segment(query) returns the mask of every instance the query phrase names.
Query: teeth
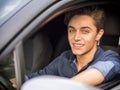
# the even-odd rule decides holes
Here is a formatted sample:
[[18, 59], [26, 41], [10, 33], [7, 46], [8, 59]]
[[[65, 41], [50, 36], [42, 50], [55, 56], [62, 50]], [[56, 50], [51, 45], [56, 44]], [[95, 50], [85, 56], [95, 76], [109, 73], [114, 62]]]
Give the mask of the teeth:
[[82, 46], [80, 45], [74, 45], [77, 46]]
[[81, 44], [74, 44], [74, 46], [84, 46]]

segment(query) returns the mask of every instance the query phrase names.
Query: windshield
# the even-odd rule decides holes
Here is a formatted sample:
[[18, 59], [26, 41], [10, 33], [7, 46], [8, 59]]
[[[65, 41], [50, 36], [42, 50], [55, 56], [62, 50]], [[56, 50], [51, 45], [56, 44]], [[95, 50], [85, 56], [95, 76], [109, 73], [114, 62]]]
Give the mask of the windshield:
[[31, 0], [0, 0], [0, 25], [10, 17], [17, 11], [27, 3], [29, 3], [27, 2]]

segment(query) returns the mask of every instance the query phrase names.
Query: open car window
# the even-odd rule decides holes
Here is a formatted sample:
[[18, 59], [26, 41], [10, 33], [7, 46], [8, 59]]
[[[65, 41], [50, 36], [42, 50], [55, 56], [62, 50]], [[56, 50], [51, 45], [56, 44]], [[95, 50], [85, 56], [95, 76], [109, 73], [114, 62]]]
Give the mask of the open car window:
[[[50, 41], [52, 42], [50, 42], [52, 45], [52, 49], [53, 49], [52, 53], [52, 57], [50, 59], [52, 60], [57, 56], [61, 54], [64, 50], [70, 49], [66, 38], [67, 38], [67, 28], [64, 24], [64, 14], [62, 14], [57, 17], [53, 19], [44, 26], [45, 27], [40, 28], [36, 34], [37, 36], [38, 34], [38, 32], [42, 32], [48, 36]], [[105, 33], [104, 39], [103, 37], [100, 43], [100, 47], [101, 46], [106, 50], [110, 49], [115, 51], [119, 53], [120, 53], [120, 38], [119, 40], [120, 36], [119, 27], [118, 23], [119, 19], [118, 20], [119, 15], [117, 14], [116, 7], [112, 8], [111, 9], [112, 4], [109, 6], [110, 5], [106, 6], [108, 5], [103, 5], [107, 13], [109, 19], [107, 20], [109, 21], [106, 21], [107, 24], [105, 28], [107, 31]], [[100, 86], [100, 88], [107, 89], [107, 88], [111, 88], [113, 84], [116, 85], [119, 84], [119, 83], [120, 82], [115, 80], [102, 86]], [[119, 82], [114, 84], [113, 82]], [[111, 86], [107, 86], [109, 85], [108, 84], [110, 85], [111, 82]]]

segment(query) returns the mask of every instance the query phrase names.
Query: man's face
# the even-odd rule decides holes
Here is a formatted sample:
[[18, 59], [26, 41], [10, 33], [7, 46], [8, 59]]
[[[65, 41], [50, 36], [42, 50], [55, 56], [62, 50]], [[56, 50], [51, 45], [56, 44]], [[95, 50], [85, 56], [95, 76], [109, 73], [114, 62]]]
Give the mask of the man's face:
[[77, 15], [73, 16], [68, 25], [68, 37], [69, 43], [71, 47], [73, 54], [78, 55], [84, 55], [90, 52], [95, 51], [97, 46], [97, 42], [101, 37], [103, 33], [103, 30], [99, 30], [101, 31], [97, 33], [97, 29], [94, 23], [94, 21], [90, 16], [84, 15]]

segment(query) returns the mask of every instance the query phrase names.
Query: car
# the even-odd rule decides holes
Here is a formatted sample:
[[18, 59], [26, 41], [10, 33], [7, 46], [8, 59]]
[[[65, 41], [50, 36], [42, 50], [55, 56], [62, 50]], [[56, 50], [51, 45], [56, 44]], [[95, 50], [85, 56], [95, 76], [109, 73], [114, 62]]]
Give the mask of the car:
[[[119, 24], [120, 18], [119, 4], [117, 0], [116, 1], [102, 0], [1, 0], [0, 3], [0, 89], [3, 90], [20, 90], [20, 89], [25, 82], [25, 75], [27, 75], [43, 68], [50, 63], [53, 59], [59, 55], [64, 51], [70, 49], [67, 39], [67, 28], [65, 24], [64, 23], [64, 16], [67, 11], [73, 10], [85, 7], [86, 6], [98, 5], [102, 6], [105, 10], [107, 14], [107, 17], [105, 27], [105, 34], [101, 40], [100, 39], [99, 45], [105, 49], [105, 50], [110, 49], [115, 51], [119, 53], [120, 55], [120, 26]], [[120, 77], [119, 74], [117, 78], [116, 76], [112, 81], [97, 86], [96, 90], [101, 89], [107, 90], [109, 89], [114, 90], [118, 90], [119, 87], [120, 89]], [[94, 89], [90, 89], [88, 90], [92, 90]], [[83, 87], [85, 87], [84, 84]]]

